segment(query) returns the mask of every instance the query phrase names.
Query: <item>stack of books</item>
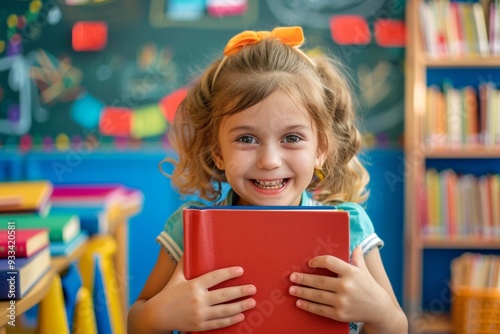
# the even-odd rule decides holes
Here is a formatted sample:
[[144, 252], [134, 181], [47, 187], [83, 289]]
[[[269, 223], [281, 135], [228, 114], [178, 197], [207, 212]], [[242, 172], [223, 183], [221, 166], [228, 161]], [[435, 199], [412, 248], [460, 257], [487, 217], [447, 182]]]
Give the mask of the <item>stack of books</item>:
[[51, 212], [61, 214], [77, 214], [80, 219], [81, 229], [89, 235], [108, 233], [114, 220], [127, 212], [130, 206], [139, 206], [142, 202], [142, 193], [119, 184], [68, 184], [55, 186], [50, 199], [51, 203]]
[[23, 298], [31, 289], [50, 269], [51, 262], [48, 231], [42, 228], [30, 229], [25, 229], [19, 228], [14, 222], [10, 222], [5, 226], [0, 229], [0, 301], [13, 300]]
[[47, 230], [49, 242], [49, 255], [53, 256], [70, 255], [81, 245], [88, 239], [88, 234], [81, 229], [79, 216], [75, 214], [53, 212], [51, 208], [52, 204], [51, 197], [54, 191], [54, 185], [48, 180], [5, 182], [0, 183], [0, 229], [8, 230], [9, 228], [18, 230], [25, 229], [38, 229], [42, 228]]

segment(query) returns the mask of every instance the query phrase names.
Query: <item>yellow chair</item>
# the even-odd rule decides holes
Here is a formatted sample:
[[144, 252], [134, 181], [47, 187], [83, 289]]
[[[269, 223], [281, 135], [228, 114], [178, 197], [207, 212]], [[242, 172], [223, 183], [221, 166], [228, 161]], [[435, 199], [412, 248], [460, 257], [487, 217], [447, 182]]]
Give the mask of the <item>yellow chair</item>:
[[[108, 312], [111, 325], [111, 332], [115, 334], [126, 333], [124, 317], [121, 306], [121, 300], [120, 293], [121, 289], [127, 288], [125, 285], [119, 286], [116, 277], [116, 270], [114, 266], [114, 259], [117, 249], [117, 245], [116, 241], [112, 236], [106, 235], [96, 235], [89, 240], [85, 252], [80, 259], [79, 263], [80, 271], [82, 275], [83, 286], [89, 290], [94, 299], [94, 310], [96, 313], [96, 323], [99, 330], [99, 321], [103, 318], [99, 316], [98, 312]], [[102, 291], [94, 291], [96, 273], [102, 278]], [[97, 273], [96, 267], [101, 270]]]
[[95, 316], [94, 311], [94, 307], [91, 294], [87, 288], [81, 287], [78, 292], [77, 297], [73, 324], [72, 331], [73, 334], [98, 334]]
[[36, 331], [37, 334], [69, 334], [69, 329], [65, 306], [60, 275], [55, 275], [52, 281], [51, 286], [47, 294], [39, 304], [38, 313], [38, 325]]

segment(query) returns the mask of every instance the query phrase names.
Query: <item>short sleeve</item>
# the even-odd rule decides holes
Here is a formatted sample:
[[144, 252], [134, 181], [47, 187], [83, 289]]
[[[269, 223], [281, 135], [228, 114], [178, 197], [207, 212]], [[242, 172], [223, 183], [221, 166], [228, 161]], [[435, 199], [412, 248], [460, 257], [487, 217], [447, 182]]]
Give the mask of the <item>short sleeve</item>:
[[336, 204], [336, 207], [341, 210], [348, 211], [350, 215], [350, 252], [359, 245], [362, 245], [363, 254], [367, 254], [371, 250], [376, 247], [380, 248], [383, 247], [383, 242], [377, 235], [374, 230], [373, 224], [367, 213], [359, 204], [347, 202], [347, 203]]
[[183, 234], [184, 236], [183, 225], [183, 209], [189, 206], [205, 206], [205, 204], [198, 202], [186, 202], [177, 209], [167, 220], [164, 226], [163, 230], [155, 240], [166, 250], [173, 261], [178, 262], [183, 254], [184, 245], [184, 241]]

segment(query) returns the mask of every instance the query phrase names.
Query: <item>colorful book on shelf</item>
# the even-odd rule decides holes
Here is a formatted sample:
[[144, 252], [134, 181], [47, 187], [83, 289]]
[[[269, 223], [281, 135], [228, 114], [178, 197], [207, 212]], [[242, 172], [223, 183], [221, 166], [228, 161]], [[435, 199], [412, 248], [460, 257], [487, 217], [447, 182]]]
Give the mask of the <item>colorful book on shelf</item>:
[[74, 214], [65, 214], [49, 213], [48, 215], [44, 216], [33, 214], [4, 215], [0, 215], [0, 229], [6, 229], [10, 226], [14, 226], [18, 229], [31, 228], [44, 228], [48, 229], [50, 242], [57, 241], [68, 241], [73, 239], [80, 231], [80, 224], [79, 217]]
[[17, 258], [13, 261], [8, 259], [0, 259], [0, 300], [8, 300], [19, 299], [25, 296], [35, 284], [50, 268], [51, 264], [51, 260], [49, 248], [45, 247], [30, 257], [24, 258]]
[[[261, 319], [258, 326], [248, 320], [236, 325], [219, 330], [212, 333], [237, 333], [250, 331], [254, 333], [292, 332], [303, 333], [348, 333], [349, 325], [302, 311], [295, 306], [296, 298], [289, 295], [288, 290], [291, 285], [289, 275], [295, 271], [334, 276], [335, 274], [325, 269], [312, 269], [307, 266], [307, 261], [315, 256], [327, 254], [333, 255], [347, 262], [349, 261], [349, 213], [330, 207], [189, 207], [183, 210], [184, 226], [184, 270], [186, 278], [190, 279], [216, 269], [234, 266], [242, 266], [246, 272], [242, 276], [220, 284], [216, 288], [246, 284], [254, 284], [258, 292], [253, 296], [257, 302], [257, 308], [245, 312], [246, 319]], [[273, 316], [262, 316], [271, 312]]]
[[53, 184], [49, 181], [44, 180], [40, 181], [29, 181], [7, 182], [0, 182], [0, 213], [14, 213], [31, 212], [46, 213], [50, 207], [50, 203], [49, 199], [53, 189]]
[[54, 241], [50, 242], [50, 250], [51, 256], [69, 256], [73, 253], [88, 240], [88, 235], [85, 231], [80, 231], [73, 239], [66, 242], [60, 241]]
[[66, 184], [64, 185], [55, 185], [52, 193], [51, 200], [53, 206], [107, 206], [112, 205], [122, 200], [126, 189], [123, 185], [117, 184]]
[[0, 258], [7, 258], [10, 256], [17, 258], [27, 257], [31, 256], [43, 248], [49, 246], [49, 238], [47, 229], [28, 229], [16, 228], [14, 229], [0, 229]]
[[51, 209], [51, 213], [61, 215], [75, 214], [79, 218], [80, 224], [80, 229], [91, 235], [102, 233], [108, 233], [110, 221], [110, 216], [113, 216], [118, 209], [116, 207], [110, 208], [106, 208], [102, 206], [80, 206], [53, 206]]
[[71, 333], [78, 333], [75, 331], [73, 331], [73, 326], [74, 320], [77, 301], [78, 292], [82, 286], [82, 281], [80, 273], [77, 264], [74, 262], [72, 262], [61, 276], [61, 284], [63, 292], [64, 298], [64, 303], [68, 320], [69, 329]]
[[52, 198], [52, 203], [51, 212], [56, 213], [74, 213], [78, 215], [80, 220], [81, 229], [91, 235], [108, 232], [110, 222], [122, 213], [128, 207], [127, 203], [137, 199], [143, 199], [134, 192], [137, 192], [122, 185], [114, 184], [96, 184], [94, 185], [70, 185], [56, 186]]

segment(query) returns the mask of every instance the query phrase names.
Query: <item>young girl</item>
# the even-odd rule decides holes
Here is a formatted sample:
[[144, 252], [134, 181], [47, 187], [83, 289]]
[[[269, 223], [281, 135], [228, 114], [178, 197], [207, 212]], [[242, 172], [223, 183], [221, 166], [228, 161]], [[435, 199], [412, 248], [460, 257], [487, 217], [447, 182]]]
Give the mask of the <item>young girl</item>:
[[[356, 127], [351, 93], [335, 62], [327, 57], [309, 57], [298, 48], [304, 41], [301, 27], [281, 27], [269, 32], [246, 31], [231, 38], [224, 51], [224, 57], [215, 61], [189, 90], [177, 112], [170, 139], [179, 156], [172, 175], [172, 183], [182, 194], [195, 194], [218, 205], [315, 205], [332, 204], [350, 212], [351, 263], [346, 263], [332, 256], [317, 256], [307, 264], [313, 268], [326, 268], [339, 277], [319, 276], [297, 272], [291, 274], [289, 293], [296, 298], [296, 306], [301, 310], [351, 324], [351, 333], [403, 333], [407, 333], [407, 320], [396, 299], [381, 260], [379, 249], [383, 244], [374, 232], [373, 226], [365, 211], [357, 204], [366, 201], [368, 174], [356, 156], [360, 146], [360, 135]], [[244, 274], [244, 267], [222, 268], [188, 281], [183, 273], [183, 243], [182, 210], [185, 206], [203, 204], [190, 202], [185, 204], [170, 217], [157, 240], [162, 245], [157, 262], [140, 295], [130, 310], [128, 318], [129, 333], [168, 333], [174, 331], [202, 331], [230, 326], [245, 320], [245, 311], [256, 307], [256, 302], [252, 297], [258, 287], [248, 285], [209, 290], [213, 286]], [[225, 198], [221, 198], [225, 181], [231, 188]]]

